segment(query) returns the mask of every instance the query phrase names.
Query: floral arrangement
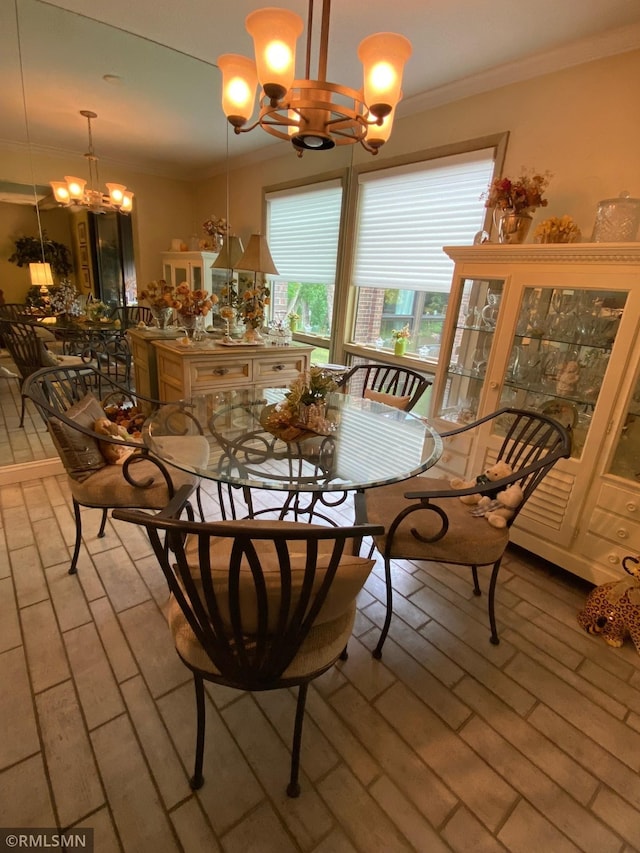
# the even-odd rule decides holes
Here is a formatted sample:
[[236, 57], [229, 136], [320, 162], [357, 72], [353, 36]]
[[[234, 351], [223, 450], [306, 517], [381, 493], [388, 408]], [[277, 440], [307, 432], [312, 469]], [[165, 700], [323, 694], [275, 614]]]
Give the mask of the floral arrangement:
[[173, 307], [175, 290], [173, 286], [167, 283], [164, 279], [151, 281], [139, 294], [140, 299], [146, 301], [150, 307], [158, 310]]
[[561, 217], [551, 217], [541, 222], [534, 231], [534, 239], [539, 243], [572, 243], [581, 241], [581, 232], [579, 228], [575, 223], [571, 216], [565, 215]]
[[398, 330], [394, 328], [391, 333], [392, 339], [395, 341], [403, 339], [409, 340], [411, 336], [409, 325], [405, 323], [405, 326]]
[[111, 310], [110, 307], [100, 300], [93, 300], [88, 301], [85, 310], [87, 315], [90, 320], [95, 321], [108, 317]]
[[248, 326], [258, 329], [263, 325], [265, 317], [265, 308], [270, 302], [270, 292], [267, 286], [263, 283], [254, 283], [244, 290], [240, 296], [238, 304], [238, 313], [241, 320]]
[[202, 226], [205, 233], [210, 237], [225, 238], [229, 230], [229, 225], [224, 217], [218, 218], [214, 216], [211, 216], [205, 220]]
[[287, 320], [290, 322], [294, 322], [294, 323], [300, 320], [301, 318], [299, 314], [293, 311], [292, 311], [287, 314]]
[[172, 305], [181, 316], [206, 316], [214, 304], [218, 302], [218, 297], [214, 294], [210, 294], [206, 291], [201, 289], [195, 290], [191, 290], [188, 284], [185, 282], [178, 285], [175, 289], [175, 293]]
[[306, 430], [322, 434], [329, 434], [335, 430], [335, 424], [325, 418], [325, 407], [327, 395], [338, 387], [332, 375], [320, 367], [311, 367], [308, 372], [300, 374], [290, 386], [283, 402], [276, 404], [265, 420], [265, 427], [278, 433], [286, 440], [293, 440]]
[[547, 206], [548, 202], [542, 195], [548, 186], [551, 176], [550, 172], [529, 174], [525, 172], [515, 180], [508, 178], [495, 178], [489, 188], [481, 197], [485, 199], [485, 207], [489, 208], [510, 209], [516, 212], [521, 212], [534, 208]]
[[52, 310], [56, 313], [77, 317], [81, 315], [81, 310], [78, 291], [69, 281], [65, 280], [56, 288], [50, 289], [50, 302]]

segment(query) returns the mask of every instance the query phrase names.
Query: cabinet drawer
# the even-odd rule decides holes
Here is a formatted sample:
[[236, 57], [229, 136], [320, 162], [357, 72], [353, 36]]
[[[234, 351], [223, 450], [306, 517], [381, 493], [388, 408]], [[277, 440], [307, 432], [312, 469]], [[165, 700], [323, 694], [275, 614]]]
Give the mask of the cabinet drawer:
[[218, 387], [235, 386], [241, 385], [246, 386], [251, 380], [251, 362], [245, 358], [208, 358], [204, 357], [200, 359], [189, 360], [189, 369], [191, 392], [193, 393]]
[[264, 357], [256, 358], [253, 365], [254, 369], [253, 381], [265, 387], [287, 384], [301, 373], [308, 369], [308, 354], [296, 352], [283, 348], [286, 352], [265, 353]]
[[640, 551], [640, 525], [627, 518], [616, 515], [597, 507], [593, 512], [589, 524], [589, 533], [608, 540], [636, 553]]
[[601, 488], [598, 498], [598, 506], [606, 508], [608, 510], [635, 521], [640, 525], [640, 494], [605, 483]]
[[615, 544], [602, 539], [597, 536], [587, 533], [584, 538], [581, 548], [582, 553], [591, 560], [609, 570], [619, 570], [622, 576], [624, 574], [622, 562], [625, 557], [631, 555], [637, 555], [638, 551], [624, 545]]

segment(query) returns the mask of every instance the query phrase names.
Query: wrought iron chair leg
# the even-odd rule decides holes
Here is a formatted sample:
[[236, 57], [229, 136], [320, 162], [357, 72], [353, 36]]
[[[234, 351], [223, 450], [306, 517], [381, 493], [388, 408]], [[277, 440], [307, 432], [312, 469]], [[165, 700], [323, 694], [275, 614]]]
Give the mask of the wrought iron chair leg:
[[68, 571], [69, 574], [73, 574], [77, 573], [77, 564], [82, 538], [82, 524], [80, 506], [74, 498], [73, 503], [76, 532], [76, 536], [73, 555], [70, 567]]
[[496, 561], [493, 567], [490, 580], [488, 595], [488, 609], [491, 632], [490, 641], [493, 645], [498, 645], [500, 641], [498, 636], [497, 627], [495, 616], [495, 593], [498, 573], [501, 563], [501, 558]]
[[476, 564], [471, 566], [474, 587], [473, 592], [475, 596], [481, 596], [481, 589], [479, 583], [478, 573]]
[[102, 512], [102, 517], [99, 531], [97, 535], [98, 538], [104, 538], [107, 519], [108, 517], [108, 510], [106, 507]]
[[204, 778], [202, 773], [205, 732], [205, 703], [204, 682], [201, 676], [194, 672], [194, 683], [196, 698], [197, 726], [195, 762], [193, 775], [190, 781], [190, 787], [194, 790], [201, 788], [204, 782]]
[[308, 683], [304, 682], [299, 686], [292, 748], [290, 781], [287, 787], [287, 795], [292, 798], [297, 798], [300, 794], [300, 787], [298, 779], [299, 775], [299, 766], [300, 754], [304, 716]]
[[26, 402], [26, 398], [23, 394], [21, 397], [21, 416], [19, 425], [22, 429], [24, 426], [24, 422]]
[[385, 572], [386, 594], [386, 613], [385, 620], [379, 640], [376, 647], [372, 653], [374, 658], [379, 659], [382, 657], [382, 648], [386, 638], [389, 629], [392, 616], [393, 597], [391, 573], [391, 560], [385, 557]]
[[201, 488], [198, 484], [196, 491], [196, 496], [197, 504], [200, 516], [200, 519], [203, 523], [205, 521], [202, 503], [201, 496]]
[[348, 659], [348, 648], [346, 645], [340, 655], [340, 660], [345, 661]]

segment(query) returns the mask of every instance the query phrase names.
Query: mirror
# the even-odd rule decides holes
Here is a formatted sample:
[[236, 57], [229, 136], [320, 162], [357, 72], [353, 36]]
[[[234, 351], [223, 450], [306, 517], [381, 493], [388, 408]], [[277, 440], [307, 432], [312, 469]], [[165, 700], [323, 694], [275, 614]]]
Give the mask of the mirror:
[[[92, 127], [99, 169], [99, 189], [109, 180], [125, 184], [135, 193], [132, 219], [138, 282], [162, 276], [161, 253], [170, 249], [171, 237], [200, 233], [200, 223], [193, 222], [193, 182], [224, 170], [226, 122], [219, 106], [220, 77], [217, 67], [142, 38], [37, 0], [7, 0], [0, 5], [0, 66], [3, 84], [0, 88], [0, 113], [3, 117], [0, 166], [0, 273], [7, 302], [23, 302], [29, 285], [27, 269], [8, 263], [16, 235], [38, 233], [32, 186], [38, 185], [40, 197], [49, 192], [48, 182], [69, 175], [89, 177], [84, 155], [88, 146], [87, 123], [78, 112], [88, 108], [99, 114]], [[5, 435], [0, 441], [0, 467], [42, 458], [45, 439], [51, 456], [55, 455], [39, 420], [34, 422], [39, 436], [31, 458], [29, 437], [22, 434], [18, 450]], [[73, 230], [73, 214], [63, 208], [43, 212], [43, 224], [52, 238], [73, 247], [64, 229]], [[2, 381], [0, 386], [3, 402], [13, 383]], [[24, 85], [20, 71], [21, 53]]]

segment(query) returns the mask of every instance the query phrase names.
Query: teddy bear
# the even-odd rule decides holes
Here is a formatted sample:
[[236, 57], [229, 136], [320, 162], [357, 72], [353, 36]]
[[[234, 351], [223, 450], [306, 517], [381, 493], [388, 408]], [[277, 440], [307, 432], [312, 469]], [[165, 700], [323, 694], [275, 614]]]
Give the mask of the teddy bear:
[[502, 529], [506, 527], [509, 519], [513, 517], [515, 511], [524, 499], [524, 493], [519, 484], [514, 483], [498, 493], [494, 499], [487, 496], [481, 497], [472, 513], [475, 516], [484, 516], [491, 526]]
[[[503, 461], [499, 461], [490, 466], [473, 480], [468, 481], [461, 478], [451, 478], [450, 483], [451, 487], [455, 489], [463, 489], [470, 488], [477, 485], [485, 485], [499, 480], [512, 474], [512, 469], [510, 465]], [[471, 495], [464, 495], [459, 498], [462, 503], [469, 505], [477, 505], [482, 496], [478, 494]], [[498, 490], [494, 492], [489, 491], [485, 494], [490, 498], [495, 498]]]
[[617, 648], [623, 645], [625, 638], [630, 637], [636, 649], [640, 654], [640, 557], [628, 556], [622, 560], [623, 567], [630, 577], [596, 586], [588, 595], [583, 609], [577, 615], [578, 624], [590, 634], [600, 635], [608, 645]]
[[[136, 452], [136, 448], [128, 445], [120, 446], [117, 442], [107, 441], [99, 441], [100, 451], [108, 464], [113, 464], [122, 465], [129, 456]], [[133, 439], [123, 427], [114, 423], [107, 418], [99, 418], [94, 422], [93, 431], [99, 435], [103, 435], [113, 439], [124, 442], [131, 442]]]

